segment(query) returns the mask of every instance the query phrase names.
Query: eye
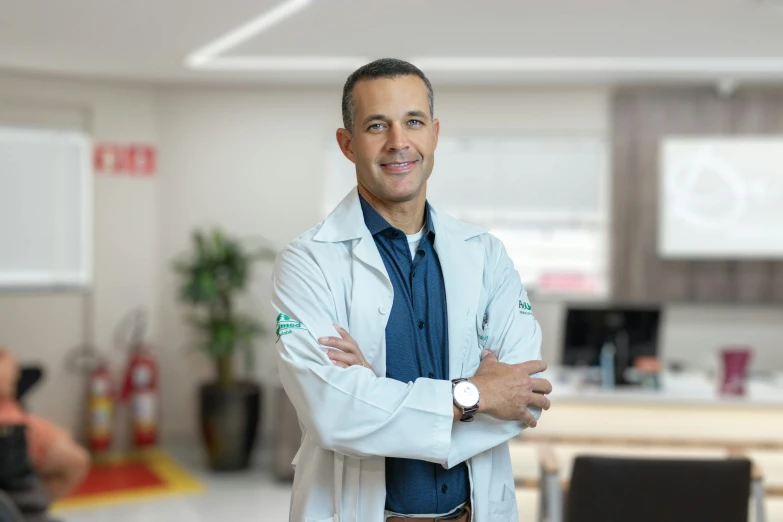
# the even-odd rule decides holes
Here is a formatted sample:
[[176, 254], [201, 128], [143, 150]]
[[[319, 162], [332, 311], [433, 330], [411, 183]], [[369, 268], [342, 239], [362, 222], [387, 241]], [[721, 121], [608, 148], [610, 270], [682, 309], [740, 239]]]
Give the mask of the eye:
[[423, 122], [419, 120], [410, 120], [408, 123], [413, 126], [419, 126], [423, 125]]
[[370, 125], [368, 128], [368, 130], [379, 130], [383, 128], [383, 124], [381, 123], [377, 123]]

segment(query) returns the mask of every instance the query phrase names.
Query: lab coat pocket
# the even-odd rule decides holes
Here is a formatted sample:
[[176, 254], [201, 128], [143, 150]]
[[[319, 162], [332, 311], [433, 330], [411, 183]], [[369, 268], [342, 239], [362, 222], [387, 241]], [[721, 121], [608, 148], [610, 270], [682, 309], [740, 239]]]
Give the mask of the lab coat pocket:
[[514, 490], [504, 483], [503, 490], [502, 499], [497, 501], [489, 500], [488, 507], [489, 522], [511, 522], [514, 518], [516, 511], [516, 496]]
[[469, 344], [469, 349], [465, 351], [462, 376], [473, 376], [481, 363], [481, 353], [486, 348], [489, 337], [489, 328], [484, 314], [479, 313], [476, 319], [475, 330], [475, 344]]

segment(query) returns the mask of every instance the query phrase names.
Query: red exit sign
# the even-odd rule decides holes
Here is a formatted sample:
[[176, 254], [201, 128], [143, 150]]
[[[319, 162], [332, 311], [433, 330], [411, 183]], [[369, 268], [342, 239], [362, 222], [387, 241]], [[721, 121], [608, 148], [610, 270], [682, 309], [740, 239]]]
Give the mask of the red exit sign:
[[129, 145], [117, 144], [97, 144], [94, 150], [94, 169], [97, 174], [122, 175], [145, 177], [154, 176], [156, 169], [156, 150], [154, 146], [133, 144]]

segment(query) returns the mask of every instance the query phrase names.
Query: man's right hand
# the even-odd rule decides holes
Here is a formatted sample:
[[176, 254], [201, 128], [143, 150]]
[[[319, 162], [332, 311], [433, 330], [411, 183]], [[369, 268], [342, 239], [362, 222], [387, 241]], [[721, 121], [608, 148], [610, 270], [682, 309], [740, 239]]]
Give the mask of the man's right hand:
[[545, 371], [547, 367], [543, 361], [529, 361], [524, 363], [511, 365], [499, 362], [493, 353], [486, 351], [482, 355], [482, 361], [474, 377], [468, 379], [478, 387], [480, 394], [479, 413], [483, 413], [502, 420], [520, 420], [530, 427], [535, 427], [537, 423], [536, 419], [526, 408], [531, 407], [537, 407], [547, 411], [550, 406], [550, 402], [546, 395], [552, 392], [552, 385], [548, 380], [539, 378], [532, 378], [531, 375]]

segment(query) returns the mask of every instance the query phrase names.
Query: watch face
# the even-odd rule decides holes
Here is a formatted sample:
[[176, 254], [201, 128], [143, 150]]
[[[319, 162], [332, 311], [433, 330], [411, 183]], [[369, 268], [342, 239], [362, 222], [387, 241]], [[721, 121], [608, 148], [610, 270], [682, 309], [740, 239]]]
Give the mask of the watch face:
[[454, 389], [454, 401], [460, 406], [464, 408], [471, 408], [477, 405], [479, 401], [479, 390], [474, 384], [468, 381], [464, 381], [457, 383]]

